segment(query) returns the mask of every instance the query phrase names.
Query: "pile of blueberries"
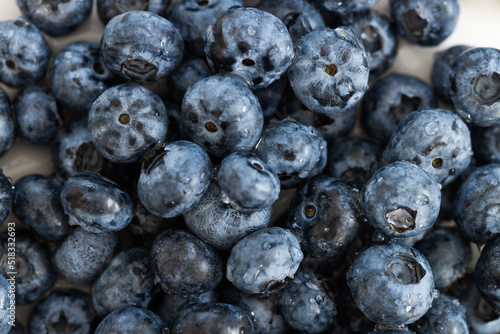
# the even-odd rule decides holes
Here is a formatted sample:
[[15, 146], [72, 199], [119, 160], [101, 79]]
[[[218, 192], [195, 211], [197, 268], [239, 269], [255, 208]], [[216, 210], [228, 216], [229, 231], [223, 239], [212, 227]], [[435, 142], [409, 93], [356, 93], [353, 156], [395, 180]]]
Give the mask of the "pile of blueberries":
[[[384, 75], [396, 58], [399, 37], [423, 46], [437, 46], [453, 32], [459, 15], [458, 0], [390, 0], [390, 18], [370, 9], [379, 0], [262, 0], [249, 6], [237, 0], [96, 0], [99, 17], [106, 24], [100, 45], [83, 41], [70, 44], [54, 56], [43, 34], [65, 37], [89, 18], [93, 0], [16, 0], [23, 16], [0, 24], [0, 83], [20, 89], [12, 102], [0, 89], [0, 154], [6, 154], [16, 137], [34, 145], [52, 146], [53, 175], [28, 174], [14, 184], [0, 171], [0, 220], [6, 225], [11, 212], [23, 223], [16, 227], [14, 255], [7, 231], [0, 241], [0, 305], [9, 305], [9, 272], [16, 271], [16, 305], [31, 304], [25, 332], [20, 322], [10, 327], [7, 307], [0, 307], [0, 333], [189, 333], [240, 334], [265, 333], [500, 333], [500, 49], [457, 45], [435, 55], [431, 86], [414, 77], [396, 73]], [[286, 213], [272, 214], [276, 207], [290, 204]], [[481, 251], [478, 260], [472, 258], [472, 245]], [[351, 136], [356, 123], [361, 136]], [[437, 108], [438, 98], [446, 109]]]

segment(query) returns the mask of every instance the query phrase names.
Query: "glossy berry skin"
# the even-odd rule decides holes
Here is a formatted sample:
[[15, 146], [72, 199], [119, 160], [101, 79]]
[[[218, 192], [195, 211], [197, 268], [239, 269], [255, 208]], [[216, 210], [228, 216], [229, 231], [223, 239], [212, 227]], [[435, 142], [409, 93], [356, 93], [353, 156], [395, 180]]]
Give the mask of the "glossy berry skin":
[[282, 20], [285, 24], [289, 32], [294, 44], [308, 33], [314, 30], [320, 30], [326, 28], [325, 23], [319, 11], [310, 3], [304, 0], [283, 0], [277, 1], [265, 0], [258, 3], [257, 8], [273, 14]]
[[321, 257], [333, 257], [342, 254], [345, 250], [356, 238], [362, 221], [361, 208], [357, 198], [358, 194], [346, 183], [335, 177], [319, 176], [309, 180], [296, 191], [289, 206], [289, 216], [286, 227], [294, 232], [301, 244], [303, 250], [312, 256]]
[[280, 190], [280, 182], [277, 174], [273, 171], [268, 163], [257, 154], [247, 151], [240, 150], [230, 154], [223, 159], [219, 167], [217, 174], [217, 181], [223, 192], [228, 198], [230, 202], [241, 208], [258, 210], [271, 206], [278, 198]]
[[80, 172], [86, 171], [98, 173], [104, 168], [105, 160], [92, 143], [88, 130], [87, 124], [87, 120], [79, 120], [69, 124], [61, 134], [52, 148], [52, 161], [57, 173], [63, 180]]
[[418, 334], [432, 334], [445, 333], [468, 334], [469, 332], [468, 320], [465, 313], [464, 307], [460, 304], [459, 300], [445, 294], [441, 294], [438, 298], [434, 299], [432, 306], [424, 316], [415, 323], [409, 326]]
[[137, 306], [128, 306], [114, 311], [104, 318], [99, 324], [94, 334], [116, 334], [120, 333], [125, 334], [142, 333], [147, 334], [168, 333], [168, 329], [166, 323], [155, 313], [145, 308]]
[[330, 0], [322, 0], [320, 2], [322, 6], [329, 11], [333, 12], [340, 15], [343, 15], [355, 12], [359, 12], [368, 9], [377, 3], [380, 0], [344, 0], [340, 1]]
[[289, 231], [279, 227], [272, 227], [259, 230], [250, 234], [242, 239], [232, 248], [227, 263], [226, 278], [242, 292], [252, 294], [268, 294], [281, 288], [287, 277], [293, 277], [303, 259], [303, 256], [298, 239]]
[[0, 168], [0, 224], [5, 221], [5, 220], [9, 215], [12, 209], [15, 196], [15, 192], [13, 187], [10, 181]]
[[129, 11], [133, 11], [138, 10], [151, 12], [162, 16], [170, 4], [170, 0], [97, 0], [97, 9], [99, 17], [103, 23], [107, 24], [112, 18], [121, 14], [125, 13]]
[[160, 97], [151, 91], [135, 83], [128, 83], [109, 88], [94, 101], [88, 114], [88, 128], [92, 141], [97, 149], [105, 158], [118, 163], [125, 163], [142, 161], [147, 152], [166, 139], [168, 127], [168, 118], [167, 111]]
[[161, 99], [153, 92], [135, 83], [128, 83], [109, 88], [94, 101], [90, 110], [88, 120], [88, 130], [95, 147], [104, 157], [112, 161], [120, 163], [137, 162], [143, 160], [145, 154], [156, 145], [166, 139], [168, 127], [168, 118], [167, 111]]
[[52, 177], [35, 174], [28, 174], [15, 183], [16, 195], [13, 208], [13, 212], [41, 238], [46, 241], [61, 241], [70, 231], [70, 227], [68, 223], [68, 218], [64, 211], [60, 197], [62, 186], [59, 181]]
[[4, 238], [0, 245], [0, 250], [2, 254], [2, 262], [0, 266], [1, 274], [6, 277], [10, 277], [9, 273], [16, 271], [16, 282], [15, 299], [17, 304], [26, 304], [36, 300], [51, 288], [56, 280], [56, 271], [51, 259], [52, 255], [48, 245], [44, 244], [27, 234], [18, 233], [15, 237], [15, 265], [11, 266], [10, 259], [7, 258], [12, 246], [10, 238]]
[[497, 145], [500, 141], [500, 125], [497, 125], [489, 127], [472, 127], [471, 130], [472, 147], [473, 147], [474, 156], [480, 164], [500, 163], [500, 147]]
[[114, 232], [122, 229], [129, 224], [133, 216], [134, 206], [130, 196], [109, 179], [98, 174], [89, 172], [82, 172], [74, 175], [65, 182], [61, 191], [61, 202], [65, 210], [69, 216], [69, 224], [79, 226], [88, 231], [93, 233]]
[[30, 316], [29, 321], [29, 326], [30, 332], [37, 333], [63, 333], [88, 334], [93, 333], [94, 325], [96, 318], [95, 311], [89, 306], [90, 298], [88, 294], [76, 289], [58, 289], [51, 292], [48, 296], [36, 303]]
[[187, 307], [194, 304], [209, 303], [215, 303], [217, 300], [217, 295], [214, 289], [205, 293], [197, 295], [193, 294], [164, 294], [162, 300], [158, 309], [158, 313], [166, 322], [169, 326], [172, 325], [175, 320], [182, 311]]
[[176, 334], [235, 334], [239, 333], [254, 334], [254, 327], [248, 315], [238, 307], [230, 304], [220, 303], [208, 303], [204, 304], [200, 303], [187, 306], [180, 314], [172, 326], [171, 333]]
[[126, 79], [141, 83], [147, 83], [156, 81], [171, 73], [180, 63], [184, 52], [184, 43], [179, 32], [170, 21], [154, 13], [143, 11], [130, 11], [114, 17], [105, 27], [101, 42], [101, 50], [102, 58], [107, 68], [116, 75]]
[[341, 18], [343, 25], [348, 25], [356, 34], [363, 44], [368, 54], [368, 59], [370, 71], [369, 81], [372, 81], [388, 70], [394, 62], [398, 49], [398, 44], [397, 33], [394, 25], [386, 16], [370, 10], [356, 12]]
[[153, 276], [149, 261], [149, 250], [144, 247], [130, 248], [116, 255], [109, 263], [93, 285], [91, 295], [93, 307], [99, 317], [103, 317], [115, 310], [130, 305], [134, 305], [143, 307], [147, 307], [153, 295], [154, 287]]
[[327, 157], [327, 146], [326, 142], [314, 127], [302, 124], [292, 119], [285, 119], [285, 120], [270, 124], [263, 132], [260, 140], [254, 151], [266, 160], [274, 171], [279, 175], [282, 182], [282, 187], [286, 187], [284, 181], [289, 182], [288, 186], [296, 186], [301, 180], [314, 176], [321, 173], [326, 165]]
[[446, 84], [446, 91], [452, 106], [459, 115], [468, 121], [477, 126], [485, 127], [500, 124], [500, 50], [493, 48], [474, 48], [462, 53], [451, 63]]
[[337, 177], [346, 182], [354, 184], [360, 188], [365, 183], [369, 180], [372, 176], [382, 165], [381, 161], [382, 151], [378, 145], [370, 141], [357, 138], [349, 138], [338, 142], [328, 147], [328, 161], [325, 169], [325, 173], [331, 176]]
[[482, 251], [475, 268], [474, 282], [477, 288], [486, 301], [496, 310], [500, 307], [500, 293], [498, 287], [499, 281], [498, 276], [499, 278], [498, 254], [500, 249], [500, 238], [497, 236], [493, 236], [486, 244]]
[[184, 58], [178, 67], [166, 78], [169, 91], [169, 96], [177, 103], [181, 104], [185, 93], [196, 83], [212, 75], [213, 73], [204, 59], [193, 57], [188, 58]]
[[290, 329], [281, 312], [279, 304], [279, 294], [272, 294], [268, 296], [264, 295], [250, 295], [241, 293], [235, 305], [241, 308], [251, 319], [255, 330], [255, 334], [283, 334], [288, 333]]
[[450, 66], [457, 57], [462, 53], [467, 50], [471, 48], [470, 46], [461, 45], [457, 45], [444, 50], [435, 54], [434, 59], [434, 63], [432, 69], [432, 75], [431, 79], [435, 94], [444, 102], [449, 103], [449, 99], [446, 85], [447, 83]]
[[65, 35], [73, 31], [81, 25], [90, 15], [92, 8], [93, 0], [74, 0], [52, 1], [24, 0], [17, 0], [17, 4], [22, 13], [25, 17], [42, 31], [47, 34], [54, 36], [60, 36]]
[[361, 203], [366, 216], [373, 227], [392, 237], [408, 237], [417, 235], [432, 227], [438, 216], [440, 208], [441, 194], [439, 185], [428, 173], [411, 163], [403, 161], [399, 161], [388, 165], [377, 171], [364, 186], [361, 192]]
[[433, 276], [431, 269], [425, 257], [416, 250], [394, 242], [376, 244], [364, 250], [357, 256], [347, 274], [348, 284], [354, 300], [358, 306], [370, 320], [379, 324], [398, 326], [411, 323], [422, 317], [431, 307], [435, 295]]
[[263, 117], [261, 107], [258, 100], [244, 81], [234, 76], [226, 75], [214, 75], [198, 82], [185, 94], [182, 104], [182, 122], [188, 138], [205, 148], [211, 157], [224, 158], [230, 151], [240, 148], [251, 150], [260, 138], [263, 125]]
[[485, 243], [495, 235], [500, 233], [500, 226], [497, 219], [498, 215], [500, 192], [498, 185], [500, 182], [500, 164], [489, 164], [475, 169], [460, 187], [454, 202], [454, 219], [463, 235], [469, 240], [480, 245]]
[[10, 320], [9, 316], [10, 312], [8, 308], [10, 305], [9, 291], [10, 285], [9, 281], [4, 277], [0, 275], [0, 299], [3, 304], [7, 306], [0, 310], [0, 316], [2, 317], [0, 321], [0, 333], [5, 334], [10, 333], [14, 327], [12, 327], [9, 321]]
[[[296, 98], [292, 98], [286, 102], [282, 110], [284, 118], [288, 117], [292, 118], [305, 125], [314, 126], [316, 129], [328, 143], [332, 143], [348, 134], [354, 127], [356, 119], [356, 108], [351, 108], [343, 112], [335, 114], [322, 114], [311, 111]], [[283, 117], [277, 117], [280, 119]]]
[[100, 45], [88, 42], [75, 42], [67, 46], [56, 54], [50, 68], [49, 77], [51, 90], [58, 102], [71, 111], [83, 115], [87, 115], [94, 100], [98, 98], [112, 83], [113, 76], [107, 68], [105, 67], [100, 55]]
[[0, 87], [0, 156], [4, 155], [11, 147], [14, 141], [15, 135], [15, 126], [12, 114], [11, 108], [11, 104], [9, 98]]
[[219, 17], [223, 15], [228, 9], [234, 6], [243, 7], [243, 0], [210, 0], [206, 1], [188, 0], [175, 1], [169, 9], [167, 18], [178, 28], [186, 45], [186, 49], [194, 55], [201, 58], [205, 58], [204, 48], [205, 48], [204, 34], [205, 30], [213, 25]]
[[432, 88], [428, 84], [417, 78], [412, 76], [395, 73], [389, 75], [378, 81], [374, 85], [367, 93], [362, 104], [362, 109], [361, 123], [364, 129], [368, 134], [382, 143], [386, 144], [399, 123], [409, 114], [413, 111], [434, 108], [438, 105]]
[[14, 20], [0, 22], [0, 29], [3, 33], [0, 36], [0, 82], [4, 83], [10, 86], [17, 87], [37, 82], [44, 76], [47, 70], [52, 53], [48, 44], [44, 37], [42, 32], [32, 24], [24, 17], [20, 17]]
[[111, 233], [99, 233], [99, 234], [88, 232], [80, 228], [76, 228], [60, 243], [54, 255], [54, 262], [58, 271], [65, 279], [74, 284], [83, 284], [91, 282], [104, 267], [106, 263], [112, 256], [118, 244], [118, 240], [115, 234]]
[[446, 185], [455, 179], [467, 169], [471, 160], [472, 153], [470, 131], [462, 120], [455, 114], [449, 111], [441, 109], [428, 109], [426, 110], [412, 112], [400, 122], [394, 131], [384, 152], [383, 157], [387, 163], [404, 160], [412, 162], [427, 172], [439, 183]]
[[223, 274], [223, 267], [221, 259], [215, 249], [191, 234], [182, 230], [171, 229], [163, 232], [155, 239], [151, 248], [150, 259], [154, 277], [155, 284], [161, 284], [162, 289], [167, 293], [188, 294], [199, 294], [207, 292], [214, 289], [221, 281]]
[[294, 53], [293, 42], [284, 23], [275, 16], [259, 9], [248, 7], [235, 7], [229, 9], [226, 13], [219, 17], [215, 23], [205, 31], [204, 37], [205, 43], [205, 52], [209, 66], [217, 73], [226, 74], [230, 73], [240, 77], [255, 89], [267, 87], [285, 73], [292, 61]]
[[280, 305], [283, 316], [287, 322], [292, 328], [310, 333], [320, 333], [324, 331], [333, 324], [334, 318], [336, 314], [335, 306], [330, 289], [316, 276], [314, 272], [306, 269], [300, 269], [295, 276], [293, 280], [286, 285], [281, 294], [280, 301]]
[[294, 60], [288, 72], [290, 84], [296, 96], [306, 107], [315, 112], [327, 114], [334, 114], [346, 111], [354, 106], [360, 101], [368, 87], [369, 67], [367, 53], [361, 42], [350, 28], [341, 27], [334, 30], [328, 29], [313, 31], [302, 38], [297, 45], [297, 49]]
[[439, 289], [447, 289], [464, 275], [471, 259], [471, 250], [469, 242], [461, 235], [457, 229], [444, 227], [432, 230], [426, 234], [425, 238], [416, 244], [415, 248], [421, 252], [427, 259], [432, 269], [436, 288]]
[[454, 30], [457, 23], [460, 11], [458, 1], [454, 0], [444, 2], [432, 0], [390, 0], [390, 6], [391, 12], [399, 34], [404, 38], [410, 42], [425, 46], [434, 46], [439, 44], [450, 36]]
[[148, 161], [144, 163], [138, 182], [137, 191], [141, 203], [152, 213], [160, 217], [169, 218], [184, 214], [200, 201], [211, 181], [212, 165], [207, 153], [197, 144], [187, 141], [175, 141], [165, 145]]
[[52, 94], [45, 87], [38, 85], [31, 85], [18, 92], [13, 104], [13, 110], [16, 121], [17, 132], [21, 138], [34, 145], [49, 145], [55, 140], [61, 129], [62, 125], [62, 120], [59, 114], [56, 101]]
[[184, 214], [184, 219], [188, 228], [201, 239], [210, 245], [218, 249], [229, 251], [239, 239], [257, 230], [267, 227], [270, 221], [272, 212], [271, 206], [258, 210], [250, 210], [238, 209], [223, 201], [221, 190], [219, 186], [216, 182], [212, 182], [201, 200], [190, 210]]

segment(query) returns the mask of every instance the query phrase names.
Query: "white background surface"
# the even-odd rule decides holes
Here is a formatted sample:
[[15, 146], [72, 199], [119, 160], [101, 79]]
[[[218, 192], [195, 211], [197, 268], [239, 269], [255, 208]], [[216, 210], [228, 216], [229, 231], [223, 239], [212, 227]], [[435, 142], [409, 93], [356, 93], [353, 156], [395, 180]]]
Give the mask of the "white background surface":
[[[495, 47], [500, 49], [500, 0], [459, 0], [461, 11], [457, 27], [451, 37], [437, 47], [420, 47], [400, 40], [400, 47], [396, 61], [390, 72], [397, 72], [414, 75], [429, 83], [434, 54], [438, 51], [459, 44], [464, 44], [476, 47]], [[0, 168], [15, 182], [21, 177], [27, 174], [34, 173], [49, 175], [53, 170], [51, 164], [50, 149], [46, 147], [38, 147], [16, 140], [14, 147], [4, 156], [0, 158]], [[47, 37], [54, 55], [70, 42], [83, 40], [99, 43], [101, 34], [104, 26], [97, 17], [95, 2], [91, 19], [69, 37]], [[13, 19], [20, 16], [20, 12], [14, 0], [0, 0], [0, 20]], [[29, 307], [18, 307], [18, 320], [25, 324]], [[388, 14], [388, 0], [382, 0], [374, 8], [379, 11]], [[9, 95], [13, 99], [16, 91], [1, 84], [0, 85]], [[67, 285], [59, 281], [58, 286]]]

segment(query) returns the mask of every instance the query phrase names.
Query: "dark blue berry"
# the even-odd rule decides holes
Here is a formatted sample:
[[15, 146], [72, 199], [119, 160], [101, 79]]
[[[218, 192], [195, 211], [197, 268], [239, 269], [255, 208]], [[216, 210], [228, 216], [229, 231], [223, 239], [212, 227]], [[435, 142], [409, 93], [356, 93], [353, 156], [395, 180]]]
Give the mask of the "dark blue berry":
[[343, 15], [368, 9], [369, 8], [376, 4], [380, 0], [321, 0], [320, 3], [324, 8], [339, 15]]
[[106, 334], [117, 333], [130, 334], [134, 333], [151, 334], [158, 334], [169, 333], [166, 323], [156, 314], [148, 309], [137, 306], [127, 306], [114, 311], [105, 317], [99, 324], [94, 334]]
[[[185, 93], [196, 83], [212, 75], [213, 73], [204, 59], [192, 57], [193, 58], [184, 58], [178, 67], [167, 77], [168, 91], [170, 97], [177, 103], [181, 104]], [[207, 0], [199, 0], [203, 2]]]
[[2, 169], [0, 169], [0, 224], [5, 221], [11, 212], [13, 205], [15, 197], [15, 192], [10, 180], [5, 175]]
[[279, 294], [263, 295], [250, 295], [241, 293], [236, 302], [236, 306], [240, 307], [251, 318], [255, 330], [255, 334], [283, 334], [288, 333], [290, 329], [281, 312], [279, 304]]
[[168, 7], [170, 3], [170, 0], [97, 0], [97, 9], [99, 17], [103, 23], [107, 23], [114, 17], [127, 12], [136, 10], [152, 12], [161, 16], [163, 16], [165, 11]]
[[449, 99], [447, 90], [447, 86], [448, 77], [450, 66], [457, 57], [462, 53], [470, 48], [469, 46], [461, 45], [457, 45], [444, 50], [435, 54], [431, 80], [436, 94], [443, 102], [449, 103]]
[[15, 126], [11, 109], [11, 104], [9, 98], [0, 87], [0, 149], [0, 156], [4, 155], [8, 151], [9, 151], [14, 141], [15, 135]]
[[486, 301], [493, 307], [495, 311], [499, 309], [500, 303], [500, 292], [498, 288], [500, 274], [499, 270], [500, 268], [498, 264], [499, 259], [498, 255], [500, 250], [500, 237], [496, 236], [488, 241], [482, 250], [479, 258], [476, 264], [474, 276], [474, 281], [477, 288]]
[[0, 275], [0, 301], [4, 307], [0, 311], [1, 320], [0, 321], [0, 333], [5, 334], [10, 333], [12, 327], [9, 316], [10, 312], [9, 308], [11, 307], [15, 309], [15, 304], [11, 305], [9, 296], [11, 284], [4, 276]]
[[195, 304], [215, 303], [217, 301], [215, 290], [211, 290], [205, 293], [197, 295], [193, 294], [176, 294], [174, 293], [164, 294], [158, 310], [158, 314], [166, 321], [168, 325], [172, 325], [175, 320], [182, 311], [185, 308], [190, 305]]

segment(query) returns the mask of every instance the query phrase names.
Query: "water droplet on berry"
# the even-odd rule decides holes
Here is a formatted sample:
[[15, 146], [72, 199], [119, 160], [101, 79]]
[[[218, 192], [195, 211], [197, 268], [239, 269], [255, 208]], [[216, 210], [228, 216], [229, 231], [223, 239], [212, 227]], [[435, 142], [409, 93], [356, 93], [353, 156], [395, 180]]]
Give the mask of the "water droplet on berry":
[[249, 36], [255, 36], [256, 32], [255, 28], [251, 26], [250, 25], [247, 29], [247, 32]]
[[245, 138], [244, 139], [249, 137], [250, 131], [247, 129], [243, 129], [239, 131], [239, 134], [241, 138]]
[[424, 129], [425, 133], [429, 136], [432, 136], [438, 133], [439, 129], [439, 125], [437, 123], [433, 122], [428, 122], [430, 123], [427, 123]]

